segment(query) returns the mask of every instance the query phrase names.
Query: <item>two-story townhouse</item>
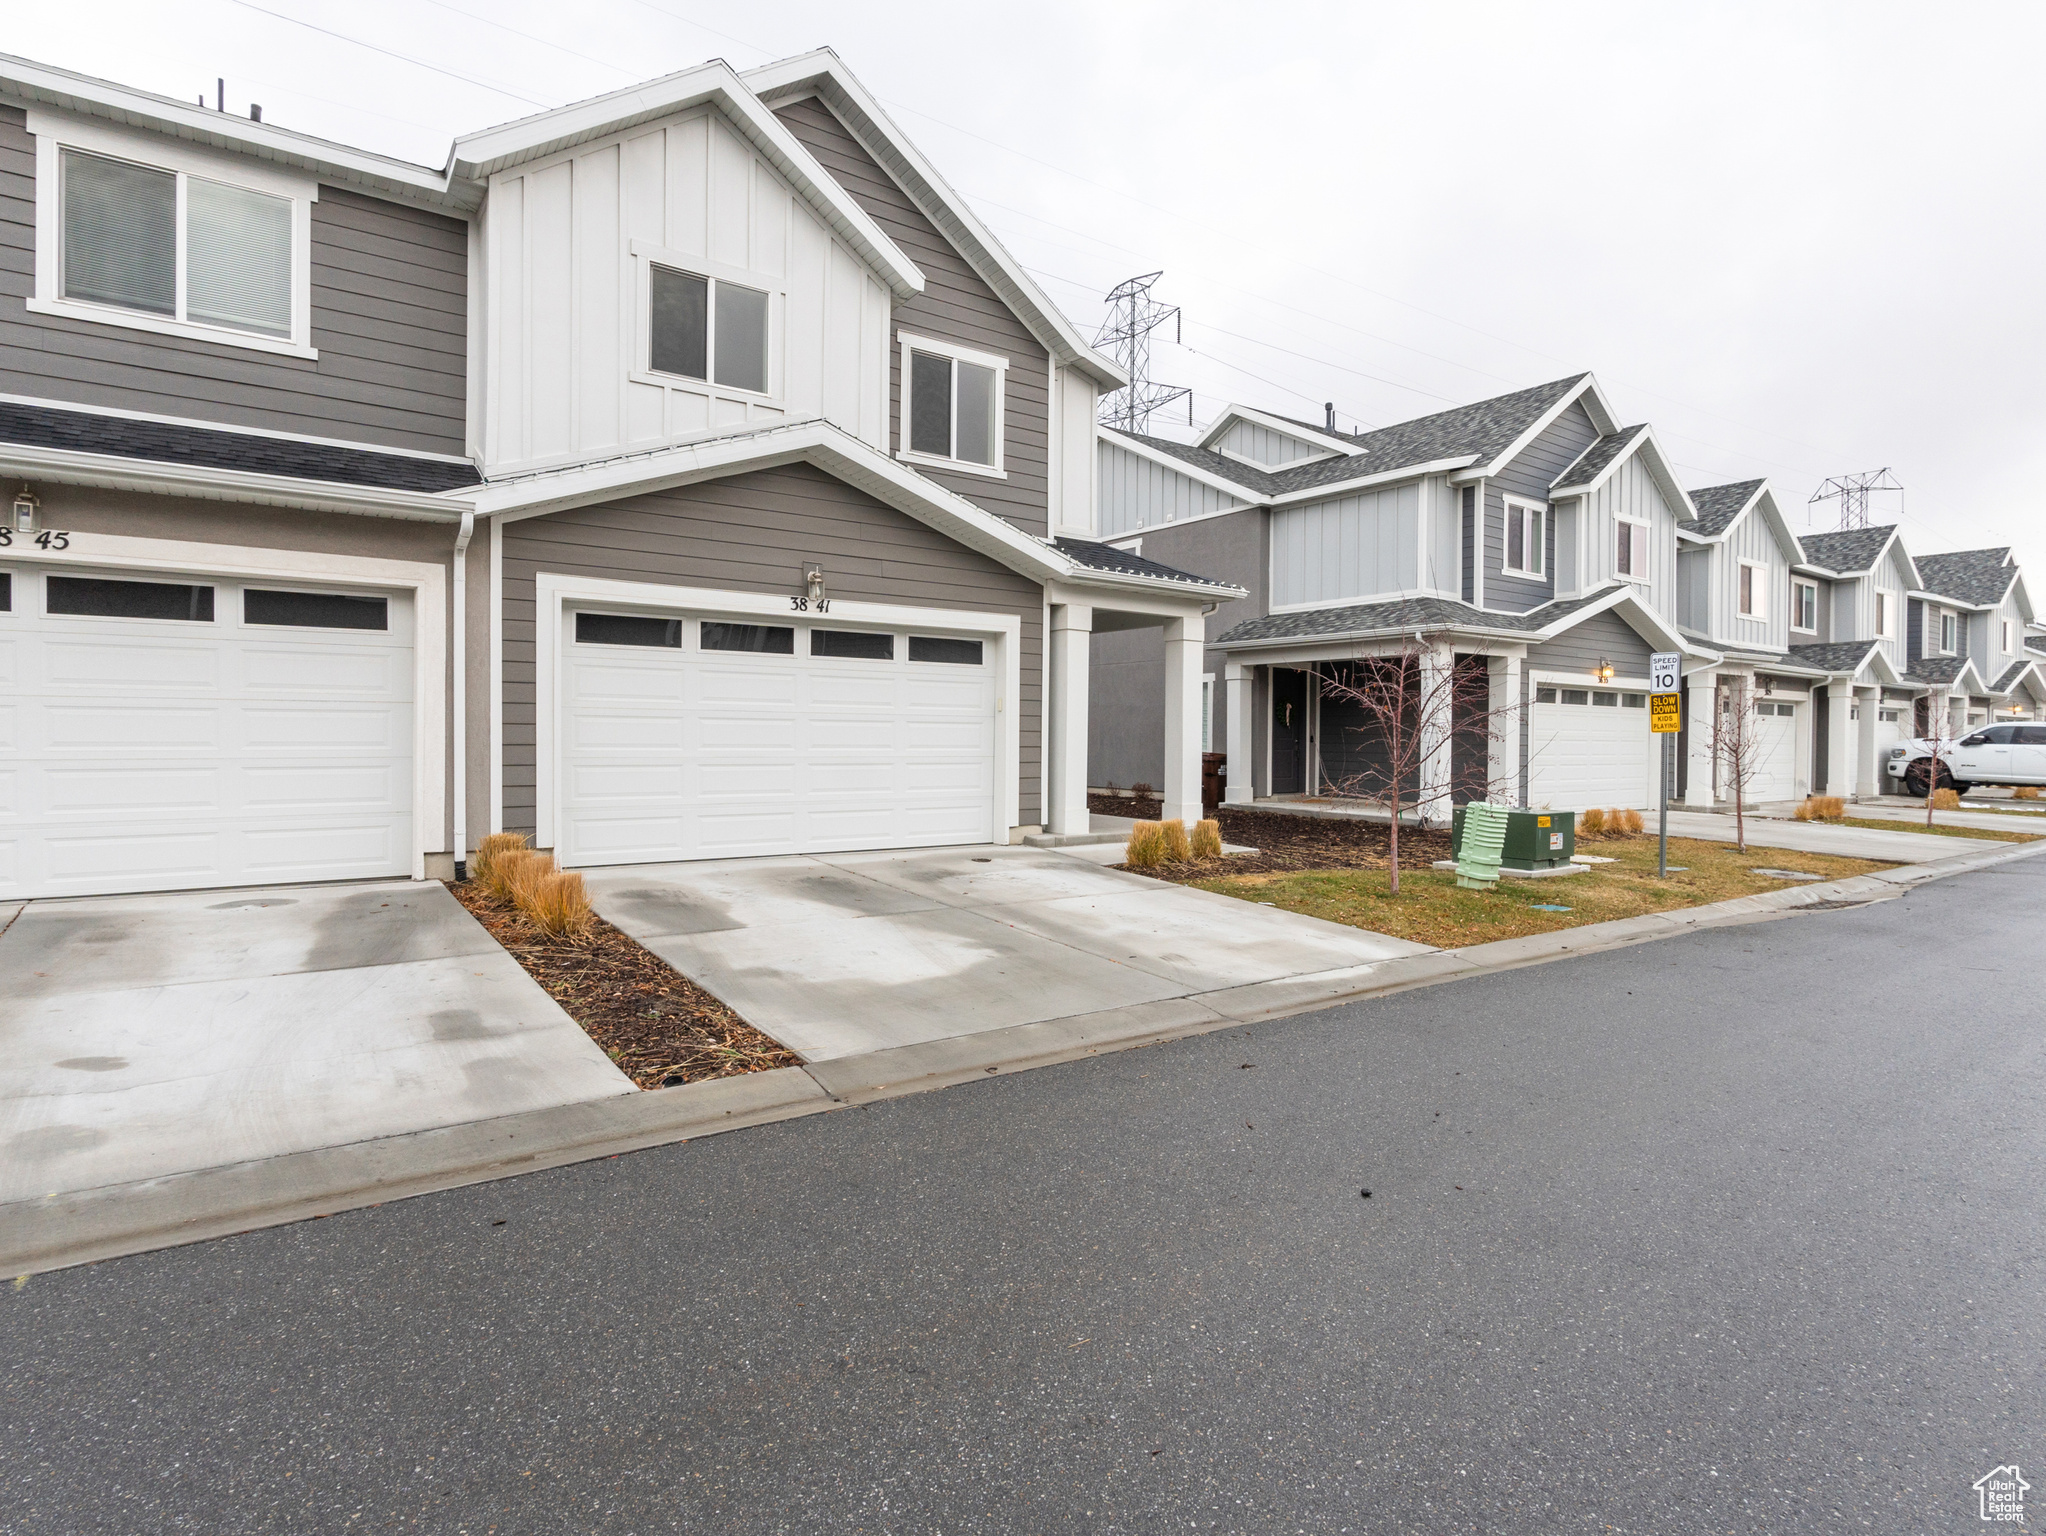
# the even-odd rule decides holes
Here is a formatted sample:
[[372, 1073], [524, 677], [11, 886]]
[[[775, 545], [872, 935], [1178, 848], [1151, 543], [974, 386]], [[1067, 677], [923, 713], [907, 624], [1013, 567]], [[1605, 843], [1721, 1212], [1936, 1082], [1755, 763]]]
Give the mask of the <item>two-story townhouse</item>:
[[[1358, 710], [1326, 691], [1345, 666], [1366, 657], [1411, 656], [1422, 696], [1437, 697], [1460, 675], [1458, 716], [1430, 745], [1421, 771], [1423, 811], [1438, 815], [1445, 800], [1485, 793], [1555, 807], [1650, 804], [1657, 761], [1645, 711], [1649, 654], [1689, 648], [1677, 631], [1677, 531], [1697, 516], [1646, 425], [1621, 426], [1592, 377], [1580, 375], [1393, 426], [1351, 433], [1233, 405], [1193, 444], [1113, 430], [1100, 438], [1100, 536], [1119, 546], [1247, 588], [1249, 598], [1212, 618], [1203, 672], [1209, 684], [1208, 741], [1226, 749], [1230, 801], [1324, 792], [1370, 779], [1377, 750]], [[1097, 640], [1092, 770], [1095, 783], [1155, 780], [1157, 644], [1134, 634]]]
[[2021, 572], [2008, 547], [1923, 555], [1915, 561], [1922, 586], [1908, 596], [1907, 653], [1913, 662], [1941, 663], [1965, 655], [1979, 688], [1969, 696], [1967, 725], [1974, 726], [1995, 719], [2035, 719], [2046, 706], [2046, 685], [2038, 658], [2026, 649], [2026, 633], [2035, 616]]
[[1124, 376], [1086, 344], [829, 51], [737, 75], [720, 61], [460, 139], [437, 171], [20, 60], [0, 62], [0, 472], [19, 485], [0, 547], [0, 648], [7, 657], [0, 895], [46, 895], [448, 872], [486, 830], [528, 831], [569, 865], [1010, 839], [1041, 825], [1084, 828], [1088, 635], [1129, 625], [1159, 630], [1169, 659], [1157, 698], [1163, 781], [1182, 809], [1198, 806], [1202, 613], [1240, 593], [1095, 541], [1095, 401]]

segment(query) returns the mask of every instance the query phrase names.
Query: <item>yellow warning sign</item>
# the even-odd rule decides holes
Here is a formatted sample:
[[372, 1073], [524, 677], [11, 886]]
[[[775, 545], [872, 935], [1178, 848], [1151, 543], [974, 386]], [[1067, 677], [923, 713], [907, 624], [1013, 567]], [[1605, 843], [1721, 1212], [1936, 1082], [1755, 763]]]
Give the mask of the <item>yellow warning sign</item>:
[[1655, 734], [1672, 734], [1681, 732], [1681, 722], [1680, 693], [1657, 693], [1649, 695], [1651, 732]]

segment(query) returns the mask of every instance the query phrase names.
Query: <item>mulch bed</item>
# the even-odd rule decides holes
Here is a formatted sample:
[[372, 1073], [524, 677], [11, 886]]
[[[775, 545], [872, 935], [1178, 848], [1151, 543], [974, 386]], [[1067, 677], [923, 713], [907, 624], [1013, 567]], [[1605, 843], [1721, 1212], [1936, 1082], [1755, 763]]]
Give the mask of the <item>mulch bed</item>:
[[[1387, 868], [1389, 864], [1389, 829], [1383, 824], [1359, 820], [1313, 817], [1225, 806], [1217, 812], [1225, 842], [1259, 849], [1255, 855], [1231, 855], [1220, 864], [1174, 864], [1137, 872], [1176, 882], [1214, 878], [1218, 873], [1249, 874], [1329, 869]], [[1401, 868], [1425, 868], [1435, 860], [1449, 857], [1450, 839], [1447, 832], [1427, 832], [1403, 826], [1400, 836]], [[1090, 795], [1091, 812], [1156, 820], [1161, 810], [1160, 801]]]
[[453, 895], [641, 1089], [653, 1089], [796, 1065], [801, 1059], [600, 917], [582, 939], [550, 938], [512, 907], [498, 903], [473, 882], [449, 885]]

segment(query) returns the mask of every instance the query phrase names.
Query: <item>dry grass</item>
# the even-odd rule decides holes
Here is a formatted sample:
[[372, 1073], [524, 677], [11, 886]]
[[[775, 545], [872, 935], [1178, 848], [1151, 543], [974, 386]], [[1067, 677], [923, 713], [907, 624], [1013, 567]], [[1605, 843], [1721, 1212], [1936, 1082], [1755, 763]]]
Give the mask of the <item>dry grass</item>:
[[1166, 837], [1162, 824], [1155, 821], [1136, 821], [1132, 827], [1126, 847], [1125, 864], [1132, 869], [1154, 869], [1165, 861]]
[[1639, 810], [1631, 807], [1607, 812], [1608, 825], [1612, 825], [1617, 817], [1620, 831], [1626, 836], [1638, 836], [1644, 834], [1645, 826], [1643, 816]]
[[1961, 808], [1960, 796], [1953, 788], [1938, 788], [1933, 791], [1930, 802], [1933, 809], [1955, 811]]
[[2042, 834], [1988, 829], [1934, 822], [1929, 825], [1922, 819], [1890, 819], [1843, 817], [1836, 825], [1853, 828], [2021, 843], [2038, 840]]
[[1193, 830], [1190, 840], [1192, 858], [1201, 861], [1214, 860], [1222, 857], [1223, 847], [1219, 821], [1214, 819], [1207, 819], [1199, 822]]
[[534, 888], [530, 900], [520, 903], [520, 910], [543, 932], [552, 937], [579, 937], [589, 932], [594, 920], [594, 913], [582, 874], [573, 872], [557, 872], [542, 876]]
[[527, 837], [524, 833], [499, 832], [486, 835], [480, 841], [473, 855], [468, 862], [469, 879], [489, 885], [493, 871], [500, 859], [513, 852], [524, 851], [527, 847]]
[[1814, 795], [1809, 797], [1793, 811], [1793, 819], [1803, 822], [1821, 821], [1826, 822], [1837, 822], [1846, 816], [1846, 805], [1843, 797]]
[[[1603, 851], [1616, 861], [1567, 878], [1532, 881], [1505, 879], [1488, 891], [1458, 889], [1453, 872], [1409, 867], [1402, 871], [1400, 895], [1391, 897], [1383, 870], [1323, 870], [1192, 879], [1200, 888], [1442, 948], [1453, 948], [1661, 911], [1673, 910], [1784, 888], [1785, 882], [1752, 873], [1757, 866], [1788, 867], [1834, 879], [1890, 867], [1880, 862], [1752, 847], [1744, 856], [1724, 842], [1672, 838], [1670, 863], [1688, 867], [1659, 880], [1654, 842], [1615, 840]], [[1569, 907], [1567, 912], [1537, 912], [1537, 903]]]
[[490, 886], [494, 892], [501, 888], [504, 900], [524, 911], [529, 909], [542, 880], [556, 871], [552, 855], [527, 849], [504, 854], [494, 865], [494, 878]]
[[2014, 791], [2014, 798], [2020, 800], [2037, 800], [2041, 798], [2041, 790], [2035, 786], [2019, 786]]
[[1161, 823], [1165, 851], [1164, 855], [1166, 862], [1177, 863], [1191, 862], [1192, 857], [1189, 836], [1183, 819], [1174, 818]]
[[1593, 839], [1601, 837], [1606, 832], [1606, 814], [1602, 809], [1590, 808], [1578, 814], [1575, 825], [1576, 836], [1581, 839]]

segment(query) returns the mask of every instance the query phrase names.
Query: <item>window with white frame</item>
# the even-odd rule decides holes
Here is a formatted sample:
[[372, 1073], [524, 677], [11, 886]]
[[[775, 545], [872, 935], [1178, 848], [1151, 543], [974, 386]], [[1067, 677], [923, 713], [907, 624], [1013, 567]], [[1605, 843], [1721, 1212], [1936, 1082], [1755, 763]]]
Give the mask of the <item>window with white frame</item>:
[[1509, 496], [1504, 499], [1504, 516], [1505, 520], [1503, 568], [1506, 573], [1539, 578], [1545, 573], [1545, 541], [1546, 507], [1542, 504]]
[[1884, 638], [1893, 638], [1892, 622], [1893, 618], [1891, 594], [1879, 589], [1874, 592], [1874, 628], [1876, 636]]
[[768, 394], [769, 296], [765, 290], [655, 262], [647, 263], [648, 365], [651, 372], [716, 384], [724, 388]]
[[942, 342], [901, 333], [901, 381], [902, 398], [899, 457], [983, 474], [1002, 475], [1003, 403], [1007, 359]]
[[1955, 613], [1942, 611], [1939, 616], [1939, 641], [1942, 652], [1948, 655], [1954, 654], [1957, 648], [1958, 636], [1958, 621]]
[[1647, 524], [1620, 519], [1616, 523], [1616, 551], [1615, 570], [1618, 575], [1635, 580], [1647, 580], [1649, 573], [1648, 540], [1650, 531]]
[[2012, 625], [2010, 621], [2004, 619], [2001, 623], [2001, 653], [2007, 655], [2011, 654], [2013, 649]]
[[31, 310], [263, 350], [310, 355], [310, 208], [317, 184], [271, 168], [32, 111], [29, 130], [37, 137], [37, 263]]
[[1816, 583], [1805, 581], [1792, 581], [1792, 608], [1791, 623], [1793, 628], [1805, 632], [1816, 632], [1816, 604], [1817, 590]]
[[1743, 618], [1766, 619], [1767, 566], [1759, 563], [1743, 560], [1739, 564], [1737, 579], [1737, 611]]

